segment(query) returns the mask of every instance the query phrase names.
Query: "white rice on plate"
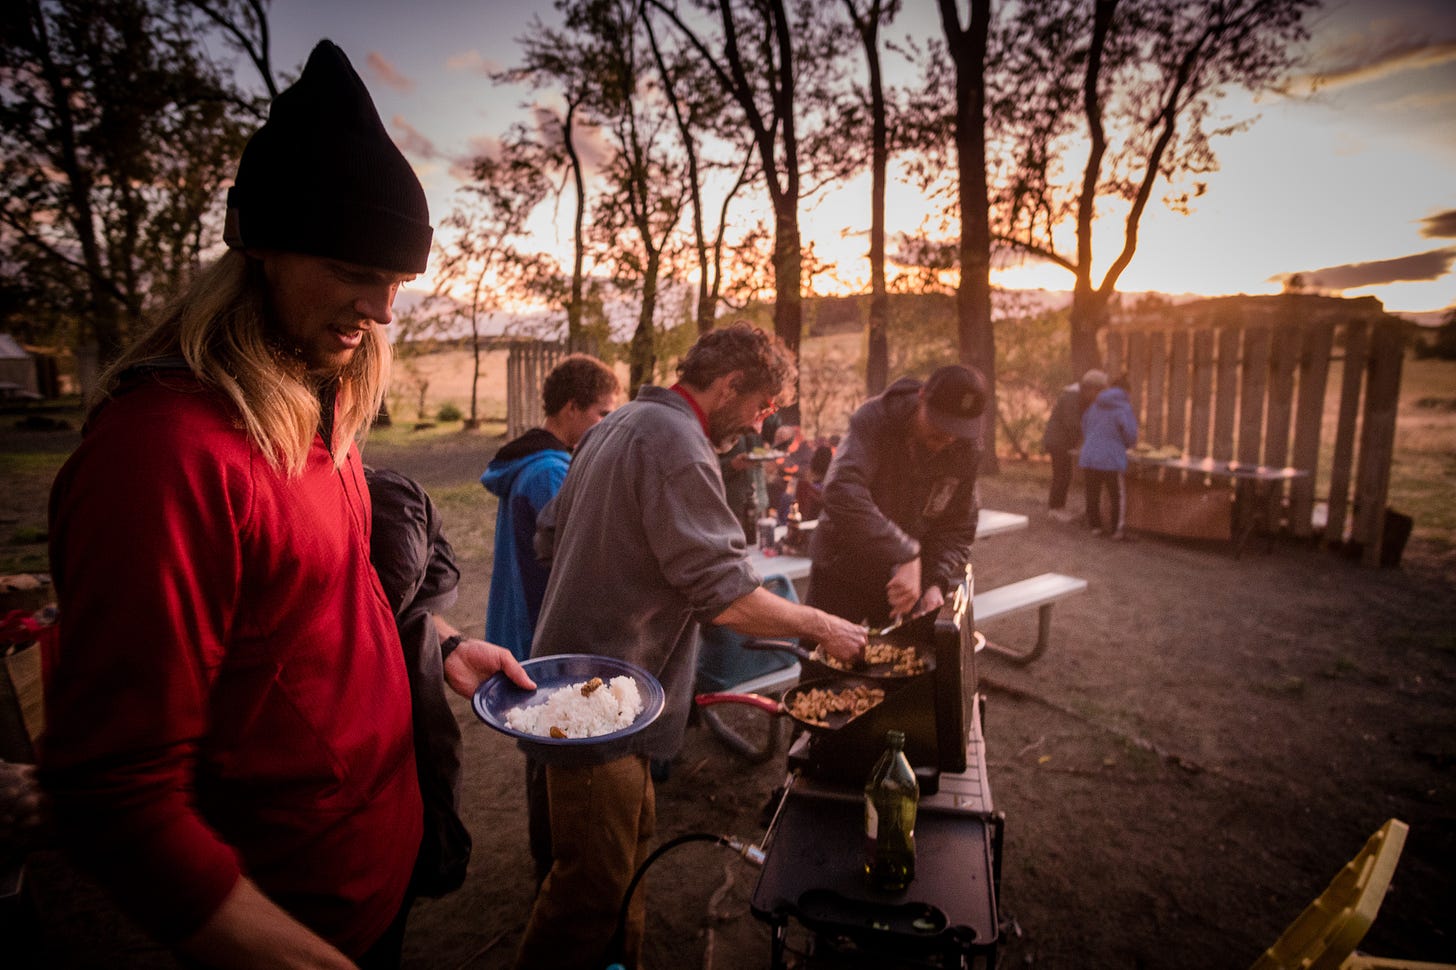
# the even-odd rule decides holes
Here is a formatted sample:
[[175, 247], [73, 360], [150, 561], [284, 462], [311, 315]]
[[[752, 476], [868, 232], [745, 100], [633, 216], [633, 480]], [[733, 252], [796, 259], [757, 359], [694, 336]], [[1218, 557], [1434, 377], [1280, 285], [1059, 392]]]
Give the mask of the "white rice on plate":
[[607, 682], [597, 678], [554, 689], [547, 694], [545, 700], [511, 709], [505, 715], [505, 722], [512, 730], [544, 737], [569, 738], [588, 738], [608, 734], [630, 726], [643, 709], [644, 704], [634, 678], [620, 674]]

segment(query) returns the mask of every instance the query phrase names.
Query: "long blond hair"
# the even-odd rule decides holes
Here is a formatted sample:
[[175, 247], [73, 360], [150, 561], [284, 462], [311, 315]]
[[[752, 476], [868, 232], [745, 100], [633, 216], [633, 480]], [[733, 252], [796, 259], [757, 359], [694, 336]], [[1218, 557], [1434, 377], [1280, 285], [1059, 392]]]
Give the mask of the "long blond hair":
[[[197, 275], [184, 296], [99, 376], [92, 408], [109, 398], [127, 368], [180, 355], [200, 381], [223, 392], [237, 408], [239, 423], [269, 462], [293, 476], [302, 473], [313, 437], [320, 427], [320, 399], [303, 363], [282, 352], [269, 340], [264, 286], [260, 265], [237, 250], [231, 250]], [[336, 468], [344, 465], [350, 441], [366, 432], [378, 414], [387, 388], [392, 351], [379, 326], [366, 329], [362, 344], [337, 377], [337, 405], [331, 445]]]

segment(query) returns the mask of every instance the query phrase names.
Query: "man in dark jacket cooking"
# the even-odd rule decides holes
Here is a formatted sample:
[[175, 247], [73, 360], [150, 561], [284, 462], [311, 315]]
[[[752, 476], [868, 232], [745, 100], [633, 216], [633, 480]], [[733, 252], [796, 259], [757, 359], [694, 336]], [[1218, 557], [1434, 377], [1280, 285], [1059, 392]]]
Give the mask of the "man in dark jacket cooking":
[[880, 625], [892, 618], [917, 616], [940, 609], [948, 591], [962, 579], [979, 518], [976, 479], [980, 456], [979, 420], [989, 396], [984, 377], [975, 369], [957, 364], [938, 368], [925, 382], [903, 377], [852, 415], [849, 430], [830, 467], [824, 490], [823, 506], [811, 544], [812, 568], [807, 602], [836, 615]]

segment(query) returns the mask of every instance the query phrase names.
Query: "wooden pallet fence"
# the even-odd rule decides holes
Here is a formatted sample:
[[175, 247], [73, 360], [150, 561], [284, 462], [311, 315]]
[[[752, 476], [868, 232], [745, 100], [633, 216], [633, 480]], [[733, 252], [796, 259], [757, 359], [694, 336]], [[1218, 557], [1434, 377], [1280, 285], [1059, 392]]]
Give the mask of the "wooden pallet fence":
[[574, 341], [562, 340], [510, 339], [507, 360], [507, 440], [512, 440], [531, 428], [541, 426], [545, 419], [542, 391], [545, 379], [556, 365], [570, 353], [598, 354], [596, 342], [583, 338]]
[[[1292, 535], [1313, 537], [1319, 483], [1326, 483], [1327, 516], [1321, 538], [1330, 544], [1358, 543], [1367, 566], [1379, 564], [1388, 493], [1405, 336], [1403, 321], [1384, 314], [1377, 301], [1287, 295], [1279, 297], [1242, 297], [1203, 301], [1113, 324], [1104, 332], [1106, 368], [1112, 376], [1125, 375], [1143, 441], [1155, 447], [1176, 446], [1186, 454], [1309, 471], [1311, 475], [1270, 491], [1267, 522], [1286, 521]], [[1342, 365], [1338, 388], [1329, 386], [1334, 363]], [[1327, 410], [1334, 415], [1334, 426], [1327, 440]], [[1169, 484], [1191, 476], [1169, 474]]]

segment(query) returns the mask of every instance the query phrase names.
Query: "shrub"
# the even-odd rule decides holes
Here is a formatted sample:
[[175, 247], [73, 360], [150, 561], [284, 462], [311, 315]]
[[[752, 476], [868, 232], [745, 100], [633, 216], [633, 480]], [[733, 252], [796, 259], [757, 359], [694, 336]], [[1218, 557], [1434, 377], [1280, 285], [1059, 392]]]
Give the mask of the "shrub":
[[1431, 334], [1418, 336], [1414, 343], [1414, 354], [1417, 359], [1430, 359], [1451, 360], [1456, 359], [1456, 310], [1447, 315], [1445, 322]]
[[452, 402], [445, 402], [439, 408], [436, 415], [436, 420], [440, 422], [452, 422], [461, 421], [464, 416], [462, 411]]

